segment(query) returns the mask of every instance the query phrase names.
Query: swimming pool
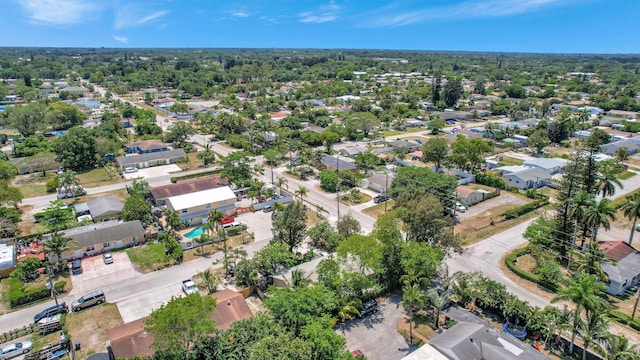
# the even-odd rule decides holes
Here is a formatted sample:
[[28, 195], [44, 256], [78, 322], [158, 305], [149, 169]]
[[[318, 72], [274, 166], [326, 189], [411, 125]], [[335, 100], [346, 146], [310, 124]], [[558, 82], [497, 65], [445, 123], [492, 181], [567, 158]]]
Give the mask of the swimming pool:
[[184, 236], [187, 238], [193, 238], [198, 237], [203, 234], [204, 231], [201, 226], [199, 226], [185, 234]]

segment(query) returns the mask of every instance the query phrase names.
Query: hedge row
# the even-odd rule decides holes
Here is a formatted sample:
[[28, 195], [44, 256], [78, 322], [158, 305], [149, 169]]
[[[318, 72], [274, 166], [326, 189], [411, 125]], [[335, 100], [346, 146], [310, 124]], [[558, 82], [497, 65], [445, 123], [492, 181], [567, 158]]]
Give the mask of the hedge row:
[[508, 268], [515, 274], [524, 279], [535, 283], [543, 287], [554, 291], [558, 291], [558, 285], [544, 281], [537, 275], [518, 268], [516, 264], [519, 257], [528, 253], [528, 248], [521, 248], [515, 250], [505, 257], [505, 263]]
[[186, 175], [177, 177], [173, 177], [170, 179], [171, 183], [177, 183], [178, 181], [191, 179], [205, 176], [210, 175], [218, 174], [221, 170], [222, 169], [214, 169], [209, 171], [201, 172], [194, 174]]
[[[9, 303], [12, 308], [31, 303], [51, 297], [51, 290], [44, 286], [26, 291], [19, 280], [15, 279], [10, 280], [16, 280], [19, 284], [10, 283]], [[65, 281], [59, 281], [54, 284], [54, 286], [56, 293], [63, 293], [64, 291]]]
[[549, 196], [543, 196], [537, 199], [530, 203], [525, 204], [513, 209], [508, 210], [501, 214], [501, 216], [505, 216], [506, 219], [514, 219], [519, 217], [534, 210], [546, 205], [549, 203]]
[[[623, 313], [617, 311], [611, 310], [609, 313], [610, 316], [617, 321], [622, 324], [629, 326], [638, 331], [640, 331], [640, 320], [637, 316], [632, 322], [631, 317]], [[640, 316], [640, 314], [637, 313], [636, 315]]]

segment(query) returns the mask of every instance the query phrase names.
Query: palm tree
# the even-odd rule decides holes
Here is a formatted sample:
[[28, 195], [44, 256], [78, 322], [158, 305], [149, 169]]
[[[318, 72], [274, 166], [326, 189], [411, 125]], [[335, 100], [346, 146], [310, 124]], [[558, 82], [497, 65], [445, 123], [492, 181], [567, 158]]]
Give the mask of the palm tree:
[[75, 249], [77, 245], [76, 241], [68, 237], [62, 236], [61, 233], [54, 232], [50, 238], [44, 241], [43, 246], [43, 251], [48, 257], [50, 262], [52, 257], [55, 257], [55, 264], [58, 265], [60, 261], [62, 253]]
[[177, 211], [172, 211], [174, 210], [167, 209], [165, 212], [165, 222], [168, 228], [168, 231], [173, 232], [180, 229], [184, 224], [183, 224], [181, 220], [180, 215]]
[[209, 295], [217, 291], [217, 289], [221, 282], [220, 276], [217, 274], [211, 271], [211, 269], [207, 269], [203, 271], [198, 273], [197, 273], [196, 277], [200, 280], [196, 285], [199, 289], [206, 289]]
[[590, 311], [595, 311], [607, 308], [608, 303], [604, 294], [606, 287], [603, 283], [599, 282], [594, 275], [590, 275], [579, 272], [575, 275], [570, 283], [559, 291], [557, 296], [553, 298], [552, 302], [565, 301], [572, 301], [576, 306], [573, 316], [571, 327], [572, 335], [569, 349], [569, 353], [572, 354], [576, 335], [580, 328], [581, 316], [583, 310]]
[[211, 242], [211, 238], [208, 234], [204, 233], [197, 237], [193, 240], [201, 246], [200, 252], [202, 256], [203, 254], [204, 256], [204, 245], [210, 242]]
[[[67, 193], [69, 189], [79, 184], [79, 181], [76, 176], [76, 172], [72, 170], [68, 170], [57, 176], [59, 177], [59, 186], [64, 189]], [[74, 195], [75, 197], [75, 193], [74, 191]]]
[[621, 189], [623, 188], [623, 184], [617, 177], [618, 168], [620, 165], [616, 164], [611, 161], [604, 161], [599, 164], [599, 175], [597, 181], [597, 193], [602, 195], [602, 197], [607, 197], [611, 196], [615, 193], [616, 189], [616, 185]]
[[447, 304], [451, 299], [451, 293], [447, 290], [441, 293], [440, 293], [434, 288], [430, 288], [426, 293], [428, 300], [431, 304], [436, 310], [435, 322], [435, 326], [436, 330], [439, 329], [440, 323], [439, 318], [440, 320], [440, 315], [442, 311]]
[[[587, 209], [584, 220], [587, 225], [591, 227], [591, 242], [594, 242], [596, 239], [598, 231], [600, 227], [604, 227], [606, 230], [610, 230], [610, 220], [616, 221], [616, 210], [610, 205], [611, 201], [607, 198], [603, 198], [596, 205], [591, 207]], [[583, 246], [584, 249], [584, 243]]]
[[623, 212], [624, 216], [630, 220], [633, 219], [633, 225], [631, 229], [628, 245], [632, 245], [634, 235], [636, 228], [638, 217], [640, 217], [640, 193], [635, 193], [626, 197], [627, 201], [622, 205], [621, 209]]
[[305, 187], [299, 187], [296, 191], [295, 189], [295, 194], [299, 196], [301, 202], [302, 200], [303, 202], [303, 198], [306, 198], [308, 191]]
[[429, 279], [425, 277], [422, 271], [418, 269], [414, 268], [409, 268], [400, 278], [400, 280], [405, 287], [410, 287], [415, 284], [419, 286], [423, 286], [427, 283]]
[[[568, 212], [569, 218], [573, 220], [575, 228], [577, 234], [579, 224], [583, 224], [586, 214], [588, 208], [595, 205], [595, 203], [592, 195], [588, 194], [585, 190], [579, 190], [575, 197], [569, 200], [569, 205]], [[572, 251], [575, 247], [575, 236], [572, 245]], [[583, 228], [583, 237], [585, 236], [586, 228]]]
[[609, 326], [610, 320], [605, 311], [594, 310], [586, 312], [586, 319], [580, 323], [579, 331], [584, 343], [584, 346], [582, 359], [586, 360], [589, 346], [593, 346], [599, 354], [604, 354], [604, 349], [602, 345], [608, 341], [610, 335], [609, 330]]
[[284, 177], [278, 177], [275, 182], [275, 185], [280, 189], [282, 189], [283, 186], [287, 188], [288, 190], [288, 184], [287, 186], [288, 180]]
[[300, 269], [294, 269], [293, 271], [292, 269], [290, 276], [291, 276], [291, 280], [290, 281], [285, 278], [287, 277], [284, 277], [285, 281], [289, 287], [306, 287], [313, 281], [310, 279], [310, 275], [306, 275], [304, 271]]
[[574, 251], [572, 255], [577, 257], [574, 264], [577, 271], [595, 275], [599, 281], [608, 282], [608, 277], [606, 273], [602, 268], [602, 264], [609, 263], [613, 263], [616, 261], [605, 257], [605, 252], [602, 250], [597, 242], [593, 242], [588, 244], [584, 252]]
[[203, 225], [203, 229], [209, 231], [210, 233], [215, 231], [217, 233], [222, 223], [221, 222], [225, 215], [224, 213], [216, 209], [210, 211], [207, 220]]
[[606, 345], [607, 359], [610, 360], [635, 360], [640, 359], [638, 344], [631, 346], [628, 338], [623, 336], [614, 335], [610, 335], [608, 341], [604, 344]]
[[409, 312], [410, 328], [410, 342], [413, 346], [413, 317], [414, 311], [424, 306], [425, 302], [425, 298], [424, 294], [417, 284], [413, 284], [413, 285], [409, 287], [405, 287], [403, 294], [403, 300], [397, 306], [403, 305]]

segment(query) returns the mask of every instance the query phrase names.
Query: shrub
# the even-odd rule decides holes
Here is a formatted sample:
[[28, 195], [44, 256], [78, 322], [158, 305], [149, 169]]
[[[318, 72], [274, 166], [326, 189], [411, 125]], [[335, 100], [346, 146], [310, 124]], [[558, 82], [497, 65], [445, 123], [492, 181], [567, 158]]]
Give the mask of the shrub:
[[623, 313], [614, 310], [610, 310], [609, 314], [612, 318], [621, 323], [629, 326], [638, 331], [640, 331], [640, 318], [635, 318], [632, 322], [630, 316], [627, 315]]
[[484, 185], [505, 190], [518, 192], [518, 189], [512, 186], [507, 184], [504, 179], [495, 175], [491, 173], [477, 173], [475, 182]]
[[51, 178], [46, 181], [46, 192], [48, 193], [52, 193], [56, 192], [56, 191], [59, 186], [59, 177], [56, 176], [56, 177]]
[[16, 223], [20, 221], [20, 215], [21, 213], [19, 209], [17, 208], [4, 207], [0, 207], [0, 218], [6, 218], [10, 219], [13, 223]]
[[522, 278], [540, 285], [551, 290], [556, 291], [558, 290], [558, 285], [554, 283], [550, 283], [543, 280], [537, 275], [526, 271], [519, 268], [516, 264], [519, 257], [529, 252], [528, 248], [521, 248], [515, 250], [505, 257], [505, 263], [510, 270], [517, 275]]
[[[51, 294], [51, 290], [44, 286], [28, 290], [25, 290], [19, 279], [11, 278], [10, 277], [9, 282], [10, 289], [9, 298], [10, 307], [14, 308], [15, 307], [35, 302], [44, 299], [50, 298]], [[63, 293], [64, 291], [65, 281], [59, 281], [54, 284], [55, 293]]]
[[538, 195], [539, 198], [530, 203], [525, 204], [513, 209], [508, 210], [500, 215], [503, 216], [507, 219], [514, 219], [532, 211], [548, 204], [549, 200], [548, 196]]
[[230, 229], [226, 230], [228, 236], [235, 236], [239, 234], [241, 232], [242, 228], [240, 227], [235, 227], [231, 228], [228, 228]]

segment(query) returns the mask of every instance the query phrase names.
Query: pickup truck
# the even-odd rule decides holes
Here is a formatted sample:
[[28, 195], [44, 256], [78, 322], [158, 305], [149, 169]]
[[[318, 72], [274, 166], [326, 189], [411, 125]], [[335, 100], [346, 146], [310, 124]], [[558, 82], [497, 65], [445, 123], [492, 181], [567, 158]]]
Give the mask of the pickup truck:
[[197, 287], [194, 282], [190, 279], [186, 280], [182, 280], [182, 288], [183, 292], [187, 295], [196, 293], [200, 293]]
[[388, 200], [389, 199], [387, 195], [383, 193], [380, 194], [373, 198], [374, 203], [382, 203]]

